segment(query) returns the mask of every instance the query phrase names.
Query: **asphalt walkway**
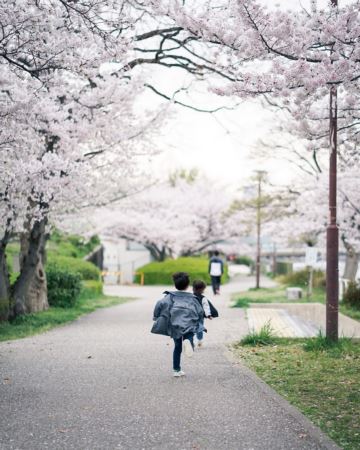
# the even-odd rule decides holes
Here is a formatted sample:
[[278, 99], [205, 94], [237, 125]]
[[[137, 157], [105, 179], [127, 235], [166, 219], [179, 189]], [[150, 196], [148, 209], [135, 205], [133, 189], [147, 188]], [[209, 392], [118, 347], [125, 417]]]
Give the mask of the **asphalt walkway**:
[[192, 359], [183, 359], [183, 368], [188, 376], [175, 380], [171, 375], [172, 342], [167, 338], [150, 334], [152, 311], [155, 301], [161, 297], [159, 288], [108, 287], [107, 292], [127, 296], [139, 296], [138, 300], [104, 310], [99, 310], [68, 325], [34, 337], [0, 344], [0, 449], [5, 450], [79, 449], [83, 450], [118, 449], [204, 450], [269, 449], [280, 450], [333, 449], [338, 448], [306, 419], [262, 382], [244, 366], [232, 360], [225, 343], [237, 340], [249, 330], [242, 309], [227, 308], [230, 293], [249, 287], [252, 282], [248, 278], [235, 284], [229, 284], [214, 301], [220, 312], [221, 317], [208, 323], [209, 331], [204, 348], [197, 352]]

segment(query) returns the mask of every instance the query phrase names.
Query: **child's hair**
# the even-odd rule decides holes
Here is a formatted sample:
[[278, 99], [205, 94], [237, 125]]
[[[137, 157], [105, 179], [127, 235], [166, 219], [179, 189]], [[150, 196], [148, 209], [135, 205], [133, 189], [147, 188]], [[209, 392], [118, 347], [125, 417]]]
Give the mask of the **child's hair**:
[[205, 290], [206, 287], [206, 283], [204, 281], [200, 280], [195, 280], [193, 283], [193, 290], [196, 291], [196, 292]]
[[186, 290], [188, 287], [190, 283], [190, 279], [188, 274], [184, 272], [177, 272], [172, 275], [172, 276], [176, 289], [181, 290]]
[[220, 251], [216, 250], [212, 253], [216, 256], [219, 256], [219, 252]]

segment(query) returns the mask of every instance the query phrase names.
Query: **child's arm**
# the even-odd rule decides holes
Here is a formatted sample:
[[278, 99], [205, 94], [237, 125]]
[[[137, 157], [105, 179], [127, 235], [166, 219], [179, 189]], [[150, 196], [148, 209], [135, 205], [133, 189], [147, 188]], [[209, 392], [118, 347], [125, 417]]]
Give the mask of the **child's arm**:
[[163, 307], [164, 301], [164, 299], [161, 299], [156, 303], [153, 314], [153, 320], [156, 320], [160, 315]]
[[211, 317], [211, 313], [210, 308], [208, 301], [206, 297], [203, 297], [202, 300], [202, 305], [204, 312], [204, 313], [207, 318], [209, 318]]

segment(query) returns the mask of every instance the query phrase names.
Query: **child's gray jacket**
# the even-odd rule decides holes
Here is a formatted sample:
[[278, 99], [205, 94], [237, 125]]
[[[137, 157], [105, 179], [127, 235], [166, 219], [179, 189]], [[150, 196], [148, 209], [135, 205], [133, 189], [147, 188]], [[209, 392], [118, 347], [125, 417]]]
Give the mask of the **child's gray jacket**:
[[157, 302], [154, 310], [153, 319], [156, 321], [153, 328], [157, 329], [154, 333], [167, 335], [177, 339], [190, 332], [195, 333], [203, 329], [202, 319], [204, 318], [204, 311], [195, 296], [191, 293], [183, 291], [165, 291], [165, 297]]

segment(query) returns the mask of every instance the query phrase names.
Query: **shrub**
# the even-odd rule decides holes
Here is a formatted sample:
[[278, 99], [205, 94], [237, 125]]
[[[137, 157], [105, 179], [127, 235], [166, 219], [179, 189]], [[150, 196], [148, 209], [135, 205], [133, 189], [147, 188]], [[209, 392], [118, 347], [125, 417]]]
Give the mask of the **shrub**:
[[[193, 257], [182, 257], [177, 259], [171, 260], [170, 259], [163, 262], [153, 262], [142, 267], [136, 270], [139, 273], [144, 273], [144, 285], [173, 285], [172, 276], [173, 272], [183, 271], [189, 274], [191, 281], [198, 279], [202, 279], [209, 285], [211, 281], [208, 272], [208, 266], [209, 262], [207, 258]], [[228, 280], [227, 266], [225, 264], [224, 274], [221, 281], [225, 282]], [[135, 282], [140, 283], [140, 275], [135, 275]]]
[[49, 255], [48, 260], [46, 267], [52, 269], [56, 269], [80, 275], [81, 279], [86, 280], [100, 280], [100, 270], [93, 264], [89, 262], [85, 261], [81, 259], [63, 256]]
[[241, 345], [260, 346], [271, 345], [275, 343], [276, 337], [274, 333], [274, 329], [272, 328], [270, 320], [264, 324], [261, 328], [259, 332], [252, 331], [244, 337], [241, 341]]
[[320, 271], [315, 271], [313, 275], [313, 286], [316, 288], [325, 288], [326, 286], [326, 276], [324, 272]]
[[360, 310], [360, 287], [358, 283], [354, 282], [350, 282], [344, 294], [343, 299], [343, 304], [352, 308]]
[[69, 308], [74, 306], [80, 294], [82, 286], [81, 281], [81, 277], [79, 274], [70, 272], [60, 268], [52, 267], [47, 267], [46, 271], [48, 291], [48, 300], [50, 305], [56, 307]]
[[[288, 285], [307, 286], [309, 277], [309, 272], [307, 268], [302, 270], [298, 271], [285, 275], [283, 275], [280, 279], [281, 282]], [[313, 287], [317, 288], [318, 287], [325, 287], [325, 273], [320, 270], [313, 270]]]
[[276, 270], [276, 275], [286, 275], [291, 274], [293, 270], [293, 266], [291, 262], [286, 262], [279, 261], [275, 263], [277, 264], [276, 265], [275, 272]]
[[249, 267], [253, 265], [254, 263], [254, 262], [250, 257], [243, 255], [244, 256], [239, 256], [234, 259], [234, 262], [237, 264], [249, 266]]
[[89, 298], [87, 299], [98, 297], [98, 296], [103, 294], [103, 285], [101, 281], [93, 280], [86, 280], [82, 282], [82, 285], [81, 298]]

